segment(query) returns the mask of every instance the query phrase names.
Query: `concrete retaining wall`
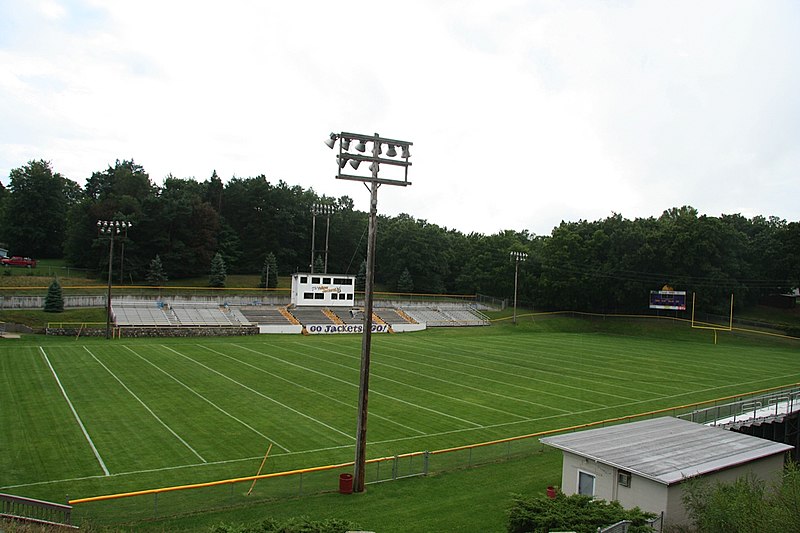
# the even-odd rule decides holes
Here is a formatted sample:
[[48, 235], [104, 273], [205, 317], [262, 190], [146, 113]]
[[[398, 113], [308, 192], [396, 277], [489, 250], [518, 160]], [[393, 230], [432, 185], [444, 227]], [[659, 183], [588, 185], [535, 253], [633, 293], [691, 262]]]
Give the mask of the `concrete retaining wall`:
[[[157, 337], [198, 337], [258, 335], [259, 329], [255, 326], [243, 326], [239, 327], [174, 327], [170, 328], [144, 327], [114, 328], [114, 332], [122, 338]], [[88, 328], [82, 329], [71, 327], [69, 328], [47, 328], [46, 333], [50, 335], [73, 336], [86, 336], [101, 337], [106, 335], [106, 328]]]

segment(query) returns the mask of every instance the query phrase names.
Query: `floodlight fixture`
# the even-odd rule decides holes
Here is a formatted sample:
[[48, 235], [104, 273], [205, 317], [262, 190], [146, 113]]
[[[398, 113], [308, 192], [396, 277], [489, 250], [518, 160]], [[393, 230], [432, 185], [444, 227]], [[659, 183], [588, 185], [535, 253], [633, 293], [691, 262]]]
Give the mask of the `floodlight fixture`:
[[369, 169], [371, 171], [374, 173], [376, 173], [380, 171], [379, 164], [376, 162], [374, 162], [370, 164]]
[[344, 168], [349, 158], [347, 156], [341, 155], [337, 155], [336, 158], [338, 164], [340, 168]]
[[352, 168], [357, 170], [361, 162], [361, 160], [355, 159], [351, 159], [350, 162], [350, 164]]
[[403, 145], [402, 150], [402, 157], [407, 159], [411, 157], [408, 145]]
[[363, 153], [366, 149], [366, 145], [364, 140], [363, 139], [359, 139], [359, 140], [355, 147], [356, 150]]
[[330, 135], [329, 139], [327, 139], [323, 142], [332, 150], [334, 146], [338, 136], [333, 131]]
[[342, 150], [347, 151], [350, 149], [350, 141], [352, 141], [348, 138], [341, 138], [341, 144]]
[[388, 145], [387, 154], [385, 154], [389, 157], [396, 157], [397, 153], [396, 148], [395, 150], [395, 145], [390, 144]]

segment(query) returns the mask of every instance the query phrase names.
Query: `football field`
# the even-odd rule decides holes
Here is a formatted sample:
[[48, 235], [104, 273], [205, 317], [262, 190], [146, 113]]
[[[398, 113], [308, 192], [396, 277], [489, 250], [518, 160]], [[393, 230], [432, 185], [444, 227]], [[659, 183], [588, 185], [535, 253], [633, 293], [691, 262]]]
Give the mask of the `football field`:
[[[0, 491], [58, 501], [81, 497], [253, 475], [270, 445], [268, 471], [273, 472], [353, 461], [361, 344], [361, 336], [262, 335], [254, 337], [114, 340], [32, 337], [0, 343]], [[534, 324], [513, 329], [492, 327], [373, 336], [367, 458], [453, 447], [696, 402], [800, 381], [799, 345], [781, 342], [760, 343], [728, 336], [715, 345], [708, 334], [682, 326], [657, 336], [560, 331]]]

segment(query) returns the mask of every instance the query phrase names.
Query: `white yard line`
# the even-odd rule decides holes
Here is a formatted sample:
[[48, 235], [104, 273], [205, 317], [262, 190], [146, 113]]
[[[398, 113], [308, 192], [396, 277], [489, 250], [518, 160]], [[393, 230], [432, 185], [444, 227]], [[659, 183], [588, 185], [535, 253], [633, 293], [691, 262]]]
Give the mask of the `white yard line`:
[[[543, 392], [537, 389], [490, 378], [485, 376], [464, 372], [450, 368], [412, 360], [408, 360], [401, 357], [390, 355], [386, 356], [405, 362], [432, 367], [435, 369], [453, 373], [505, 386], [505, 387], [519, 389], [532, 394], [542, 394]], [[570, 412], [572, 411], [562, 409], [532, 401], [496, 393], [487, 392], [487, 394], [491, 394], [512, 400], [563, 412]], [[449, 363], [470, 367], [484, 371], [495, 371], [479, 365], [474, 365], [441, 357], [433, 356], [428, 356], [428, 359], [439, 360]], [[604, 407], [608, 407], [608, 405], [597, 402], [568, 397], [570, 401]], [[401, 353], [406, 353], [398, 348], [390, 347], [383, 347], [392, 350], [401, 351]]]
[[[337, 403], [352, 409], [356, 409], [356, 406], [351, 403], [345, 402], [337, 398], [327, 395], [316, 390], [278, 375], [246, 362], [203, 345], [196, 345], [199, 347], [204, 348], [212, 352], [237, 362], [255, 370], [275, 378], [286, 382], [292, 385], [322, 397], [331, 402]], [[372, 416], [421, 435], [426, 434], [418, 429], [407, 426], [383, 416], [371, 413]]]
[[[373, 389], [370, 393], [376, 395], [391, 399], [391, 400], [423, 410], [470, 425], [476, 428], [480, 428], [484, 427], [483, 425], [469, 420], [464, 419], [430, 408], [420, 405], [377, 391]], [[255, 350], [239, 345], [233, 345], [244, 349], [281, 362], [293, 366], [303, 369], [305, 371], [315, 373], [326, 377], [329, 379], [343, 383], [353, 387], [358, 387], [358, 385], [342, 379], [334, 377], [304, 366]], [[290, 352], [295, 353], [330, 364], [343, 367], [351, 371], [357, 371], [350, 367], [331, 361], [312, 356], [304, 352], [283, 347]]]
[[196, 396], [210, 405], [215, 409], [247, 428], [261, 437], [277, 446], [286, 452], [290, 452], [290, 450], [272, 439], [237, 417], [222, 408], [187, 385], [171, 374], [147, 359], [127, 346], [123, 346], [135, 355], [183, 387]]
[[[565, 388], [573, 389], [596, 396], [607, 396], [629, 401], [637, 401], [637, 399], [629, 397], [587, 388], [547, 380], [517, 373], [499, 370], [495, 368], [490, 368], [479, 366], [477, 367], [490, 372], [519, 377], [529, 380]], [[550, 371], [542, 371], [519, 364], [502, 361], [495, 361], [500, 365], [509, 366], [524, 370], [538, 372], [548, 374], [560, 374]], [[542, 394], [558, 397], [572, 401], [576, 401], [587, 402], [576, 398], [546, 391], [538, 391]], [[458, 357], [485, 362], [485, 360], [475, 356], [468, 355], [461, 353]], [[477, 366], [466, 363], [458, 363], [467, 366]], [[459, 350], [465, 353], [466, 350]], [[661, 395], [664, 398], [669, 397]], [[586, 378], [579, 378], [584, 380]], [[662, 399], [661, 397], [655, 399]], [[438, 345], [437, 343], [431, 343]]]
[[283, 408], [324, 427], [334, 432], [344, 436], [355, 441], [355, 437], [298, 410], [260, 392], [200, 362], [165, 345], [160, 345], [161, 347], [189, 360], [202, 367], [259, 396], [278, 405]]
[[95, 360], [99, 364], [129, 393], [154, 417], [156, 421], [160, 424], [176, 438], [197, 457], [204, 463], [207, 462], [194, 448], [179, 435], [168, 425], [136, 394], [110, 369], [103, 363], [84, 345], [84, 348]]
[[[377, 366], [382, 366], [441, 382], [451, 386], [467, 389], [491, 396], [496, 396], [508, 400], [516, 401], [564, 413], [570, 412], [567, 410], [490, 391], [437, 377], [433, 375], [414, 371], [403, 367], [397, 366], [382, 362], [374, 363]], [[438, 393], [429, 389], [415, 386], [383, 376], [377, 372], [370, 372], [373, 376], [432, 394], [447, 398], [452, 400], [464, 402], [473, 406], [496, 411], [522, 419], [528, 419], [525, 416], [460, 399], [449, 395]], [[395, 356], [389, 356], [404, 362], [429, 366], [440, 371], [444, 370], [449, 371], [470, 377], [481, 378], [481, 377], [466, 373], [443, 368], [439, 366], [418, 362], [408, 361]], [[317, 347], [317, 349], [355, 359], [356, 357], [333, 350]]]
[[81, 419], [68, 396], [44, 349], [40, 346], [39, 348], [59, 387], [72, 413], [91, 448], [105, 476], [109, 476], [110, 474], [105, 464]]

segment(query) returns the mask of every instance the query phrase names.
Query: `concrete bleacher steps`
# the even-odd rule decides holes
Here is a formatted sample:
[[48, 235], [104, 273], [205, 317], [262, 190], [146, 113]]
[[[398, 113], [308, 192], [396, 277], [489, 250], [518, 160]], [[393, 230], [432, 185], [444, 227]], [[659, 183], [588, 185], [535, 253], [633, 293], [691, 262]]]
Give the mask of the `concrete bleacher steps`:
[[[310, 325], [357, 325], [363, 323], [363, 310], [356, 308], [336, 308], [260, 305], [237, 307], [212, 303], [178, 303], [166, 304], [161, 302], [120, 300], [115, 302], [113, 310], [116, 325], [122, 327], [221, 327], [257, 326], [262, 333], [295, 333]], [[462, 306], [414, 304], [400, 307], [373, 308], [373, 323], [386, 325], [400, 331], [415, 331], [429, 327], [480, 326], [489, 324], [488, 318], [475, 309]]]

